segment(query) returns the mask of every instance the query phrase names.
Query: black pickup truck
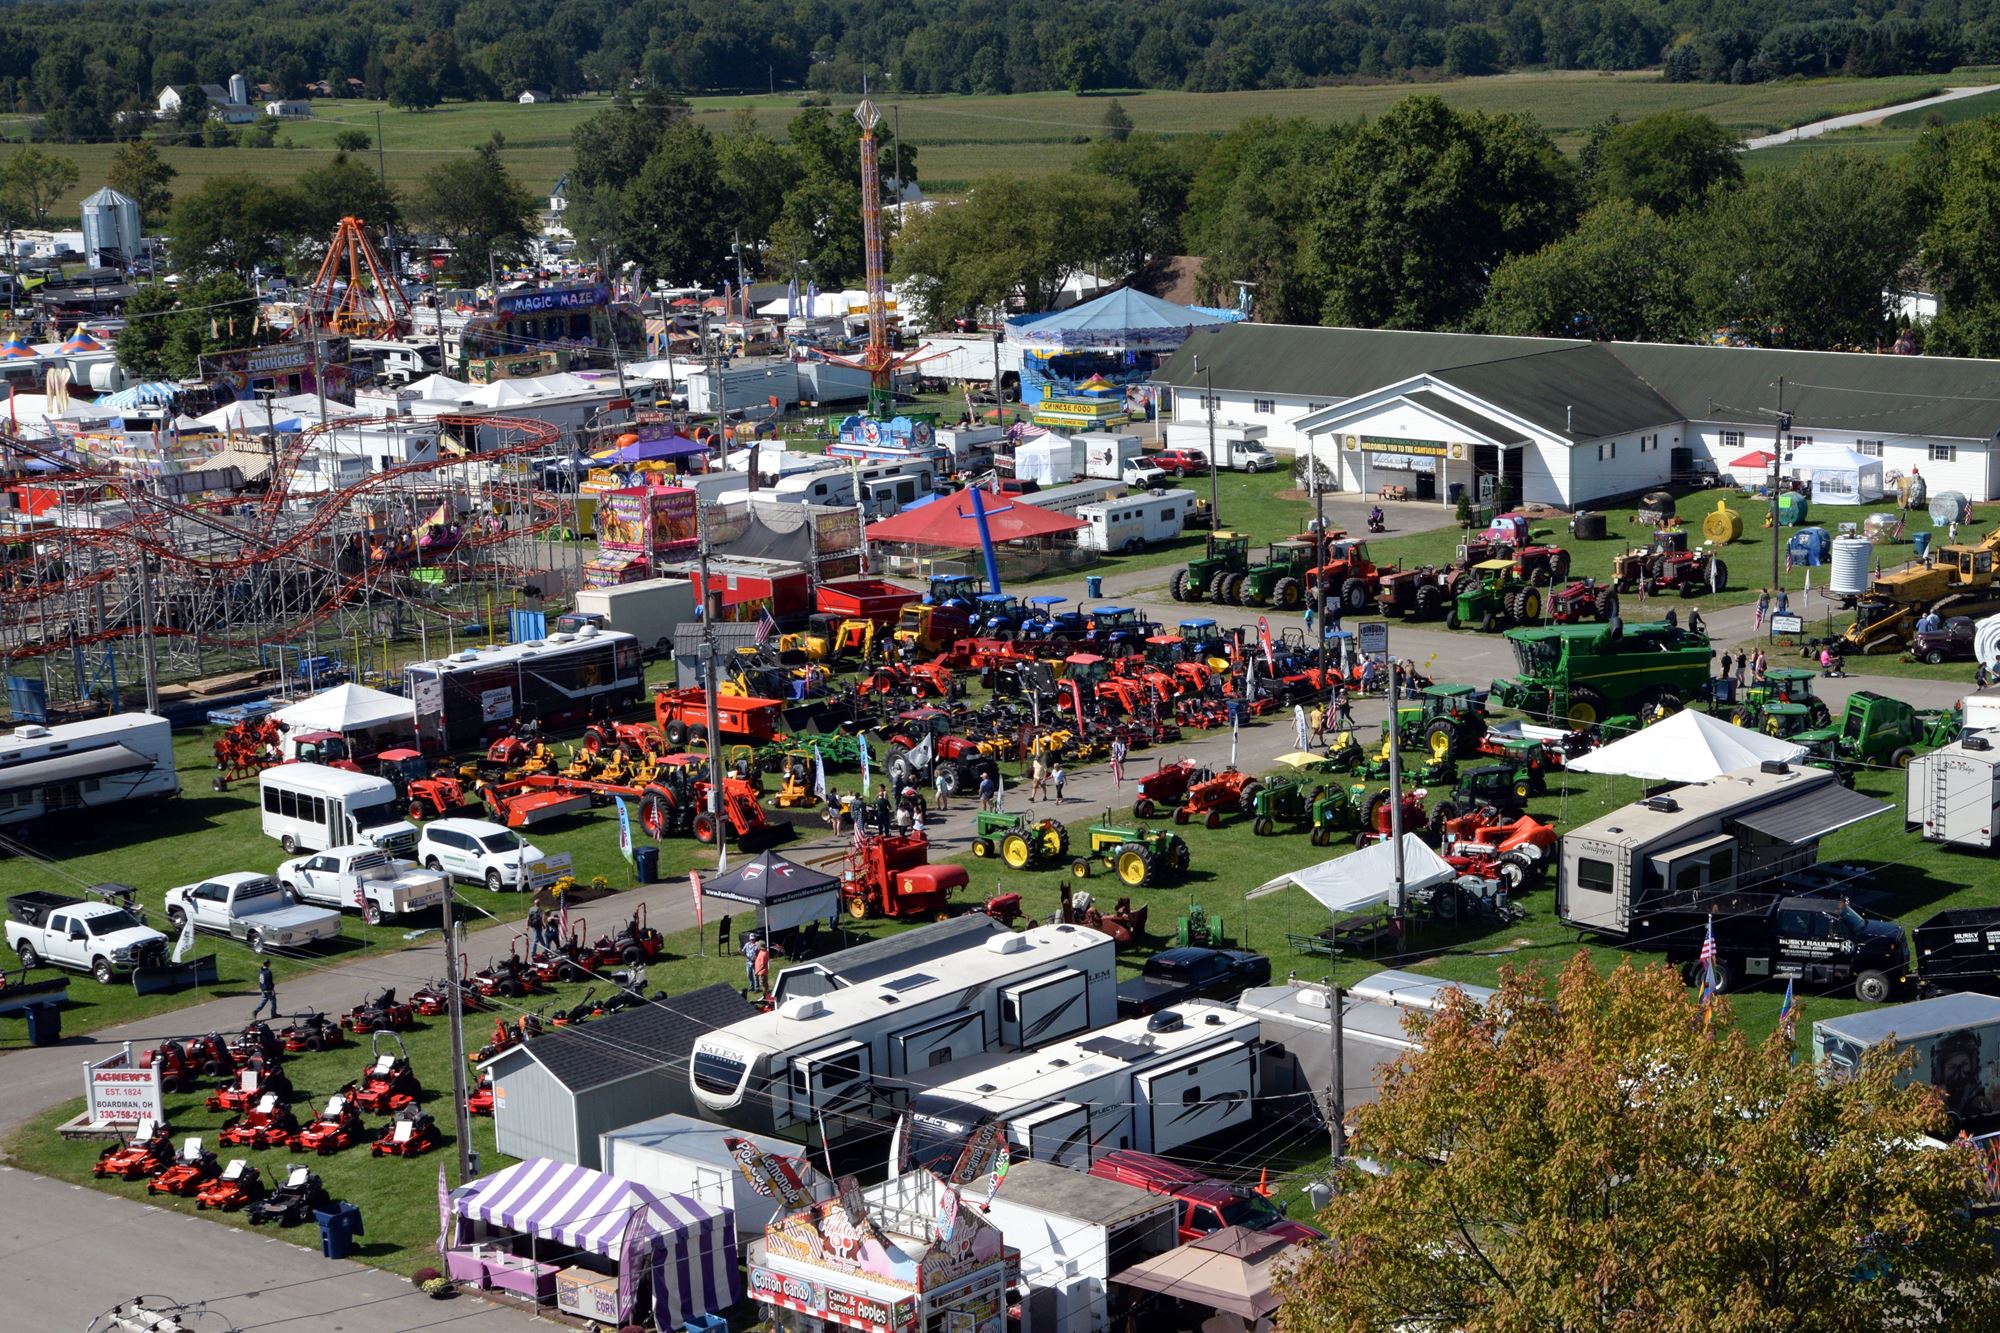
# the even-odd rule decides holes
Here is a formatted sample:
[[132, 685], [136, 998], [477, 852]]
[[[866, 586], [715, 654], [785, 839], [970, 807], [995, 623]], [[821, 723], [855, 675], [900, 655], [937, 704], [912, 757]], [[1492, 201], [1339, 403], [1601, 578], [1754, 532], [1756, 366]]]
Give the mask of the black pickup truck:
[[1630, 942], [1664, 948], [1668, 962], [1681, 965], [1693, 981], [1699, 982], [1699, 958], [1707, 932], [1712, 929], [1716, 943], [1715, 975], [1718, 990], [1727, 991], [1760, 981], [1795, 981], [1801, 989], [1823, 991], [1850, 985], [1857, 998], [1874, 1004], [1889, 1000], [1912, 975], [1908, 937], [1897, 922], [1865, 918], [1840, 897], [1745, 894], [1714, 897], [1686, 907], [1667, 906], [1640, 914]]
[[1197, 998], [1231, 999], [1248, 987], [1268, 984], [1272, 975], [1269, 959], [1253, 952], [1189, 946], [1162, 951], [1146, 961], [1140, 976], [1119, 984], [1116, 994], [1118, 1016], [1122, 1019], [1147, 1016], [1180, 1002]]

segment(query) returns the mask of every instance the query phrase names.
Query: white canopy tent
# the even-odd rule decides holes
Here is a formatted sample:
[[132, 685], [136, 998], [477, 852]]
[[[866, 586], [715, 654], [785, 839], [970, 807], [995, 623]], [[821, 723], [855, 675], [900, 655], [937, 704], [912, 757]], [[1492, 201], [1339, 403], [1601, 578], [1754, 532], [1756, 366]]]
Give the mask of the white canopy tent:
[[[1392, 904], [1396, 901], [1395, 847], [1386, 839], [1349, 854], [1289, 874], [1285, 879], [1308, 893], [1332, 913], [1347, 912], [1381, 904]], [[1453, 880], [1457, 872], [1415, 833], [1403, 833], [1405, 892], [1412, 892]]]
[[410, 699], [348, 682], [273, 713], [274, 720], [291, 733], [329, 731], [345, 734], [378, 730], [387, 733], [398, 726], [414, 735], [413, 706]]
[[1792, 478], [1810, 481], [1812, 503], [1830, 505], [1858, 505], [1879, 502], [1884, 494], [1882, 463], [1880, 458], [1869, 456], [1843, 445], [1817, 444], [1800, 447], [1785, 457], [1782, 467]]
[[1565, 768], [1572, 771], [1631, 777], [1651, 782], [1690, 783], [1709, 781], [1723, 773], [1755, 767], [1766, 761], [1793, 762], [1805, 755], [1805, 747], [1756, 732], [1693, 710], [1684, 710], [1617, 741], [1568, 761]]

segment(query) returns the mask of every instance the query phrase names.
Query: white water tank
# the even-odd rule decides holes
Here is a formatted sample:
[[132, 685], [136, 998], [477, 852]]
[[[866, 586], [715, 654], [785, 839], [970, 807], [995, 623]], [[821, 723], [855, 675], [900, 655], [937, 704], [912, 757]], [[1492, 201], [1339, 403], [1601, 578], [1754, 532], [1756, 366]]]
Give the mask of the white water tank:
[[1977, 622], [1974, 633], [1974, 645], [1975, 663], [1991, 664], [2000, 653], [2000, 615], [1993, 615]]
[[1843, 536], [1833, 539], [1831, 569], [1828, 591], [1836, 595], [1857, 595], [1865, 591], [1869, 584], [1873, 550], [1871, 543], [1862, 537]]

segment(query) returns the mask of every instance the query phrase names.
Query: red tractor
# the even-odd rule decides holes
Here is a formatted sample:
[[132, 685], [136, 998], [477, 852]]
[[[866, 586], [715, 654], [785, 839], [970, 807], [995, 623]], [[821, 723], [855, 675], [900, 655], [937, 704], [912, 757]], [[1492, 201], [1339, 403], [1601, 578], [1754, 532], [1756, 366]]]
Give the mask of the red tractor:
[[172, 1164], [174, 1155], [171, 1126], [148, 1119], [140, 1122], [132, 1139], [104, 1149], [92, 1167], [93, 1177], [134, 1181], [156, 1175]]
[[414, 750], [401, 748], [382, 752], [376, 759], [380, 773], [392, 782], [407, 805], [406, 813], [414, 821], [451, 815], [478, 803], [471, 789], [460, 777], [445, 773], [432, 774], [422, 755]]
[[1618, 592], [1615, 586], [1597, 584], [1594, 579], [1580, 579], [1550, 590], [1545, 599], [1545, 614], [1556, 624], [1573, 624], [1592, 620], [1605, 624], [1618, 615]]
[[583, 749], [594, 756], [605, 750], [622, 751], [635, 760], [666, 753], [669, 747], [662, 727], [656, 723], [605, 721], [587, 725], [583, 735]]
[[239, 1158], [231, 1161], [218, 1176], [199, 1189], [195, 1196], [198, 1210], [214, 1209], [227, 1212], [242, 1208], [262, 1198], [267, 1191], [260, 1170]]
[[1181, 804], [1174, 813], [1174, 823], [1185, 825], [1198, 816], [1207, 828], [1219, 828], [1223, 815], [1248, 813], [1261, 784], [1249, 775], [1231, 767], [1196, 782], [1189, 787]]
[[1193, 760], [1180, 759], [1170, 763], [1160, 763], [1154, 773], [1140, 777], [1133, 812], [1135, 817], [1142, 820], [1154, 818], [1162, 807], [1177, 806], [1182, 803], [1190, 786], [1207, 775], [1207, 771], [1198, 767]]
[[[1356, 847], [1365, 847], [1390, 838], [1394, 831], [1390, 793], [1385, 789], [1373, 793], [1363, 807], [1363, 827], [1355, 836]], [[1406, 833], [1423, 833], [1429, 827], [1424, 803], [1428, 796], [1428, 790], [1420, 787], [1403, 791], [1401, 806], [1401, 828]]]
[[1406, 569], [1401, 568], [1379, 571], [1377, 586], [1378, 605], [1382, 615], [1408, 617], [1420, 620], [1434, 620], [1442, 618], [1451, 599], [1451, 571], [1430, 564]]
[[1518, 893], [1545, 878], [1559, 839], [1555, 829], [1526, 815], [1503, 822], [1487, 808], [1442, 820], [1442, 855], [1458, 872], [1498, 881], [1511, 893]]
[[166, 1194], [185, 1197], [195, 1196], [205, 1184], [218, 1176], [220, 1168], [216, 1155], [202, 1146], [200, 1138], [188, 1137], [179, 1154], [166, 1169], [147, 1181], [147, 1194]]
[[1364, 540], [1346, 537], [1342, 530], [1325, 533], [1320, 543], [1318, 563], [1304, 574], [1305, 600], [1316, 603], [1322, 583], [1328, 603], [1337, 603], [1347, 613], [1357, 614], [1365, 612], [1375, 597], [1379, 571], [1371, 559]]
[[849, 851], [843, 873], [841, 891], [849, 916], [859, 919], [879, 917], [895, 920], [944, 919], [949, 915], [950, 894], [970, 883], [966, 869], [953, 864], [928, 864], [928, 839], [922, 832], [889, 835], [867, 834]]
[[1685, 598], [1726, 587], [1727, 567], [1708, 546], [1690, 549], [1688, 529], [1675, 527], [1657, 530], [1650, 547], [1633, 549], [1613, 559], [1613, 573], [1619, 590], [1627, 592], [1639, 587], [1649, 596], [1662, 591], [1675, 591]]

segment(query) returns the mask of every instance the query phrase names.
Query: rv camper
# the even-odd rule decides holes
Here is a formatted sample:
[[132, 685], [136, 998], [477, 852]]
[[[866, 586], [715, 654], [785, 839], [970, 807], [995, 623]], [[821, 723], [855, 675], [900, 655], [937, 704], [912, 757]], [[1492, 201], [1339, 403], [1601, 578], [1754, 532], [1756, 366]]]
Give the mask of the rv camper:
[[1996, 844], [1996, 828], [2000, 828], [2000, 749], [1995, 749], [1996, 734], [1983, 732], [1965, 735], [1959, 741], [1913, 759], [1907, 770], [1906, 827], [1922, 829], [1924, 840], [1991, 851]]
[[41, 817], [178, 794], [179, 786], [168, 720], [148, 713], [123, 713], [50, 727], [24, 723], [0, 740], [0, 825], [24, 823]]

